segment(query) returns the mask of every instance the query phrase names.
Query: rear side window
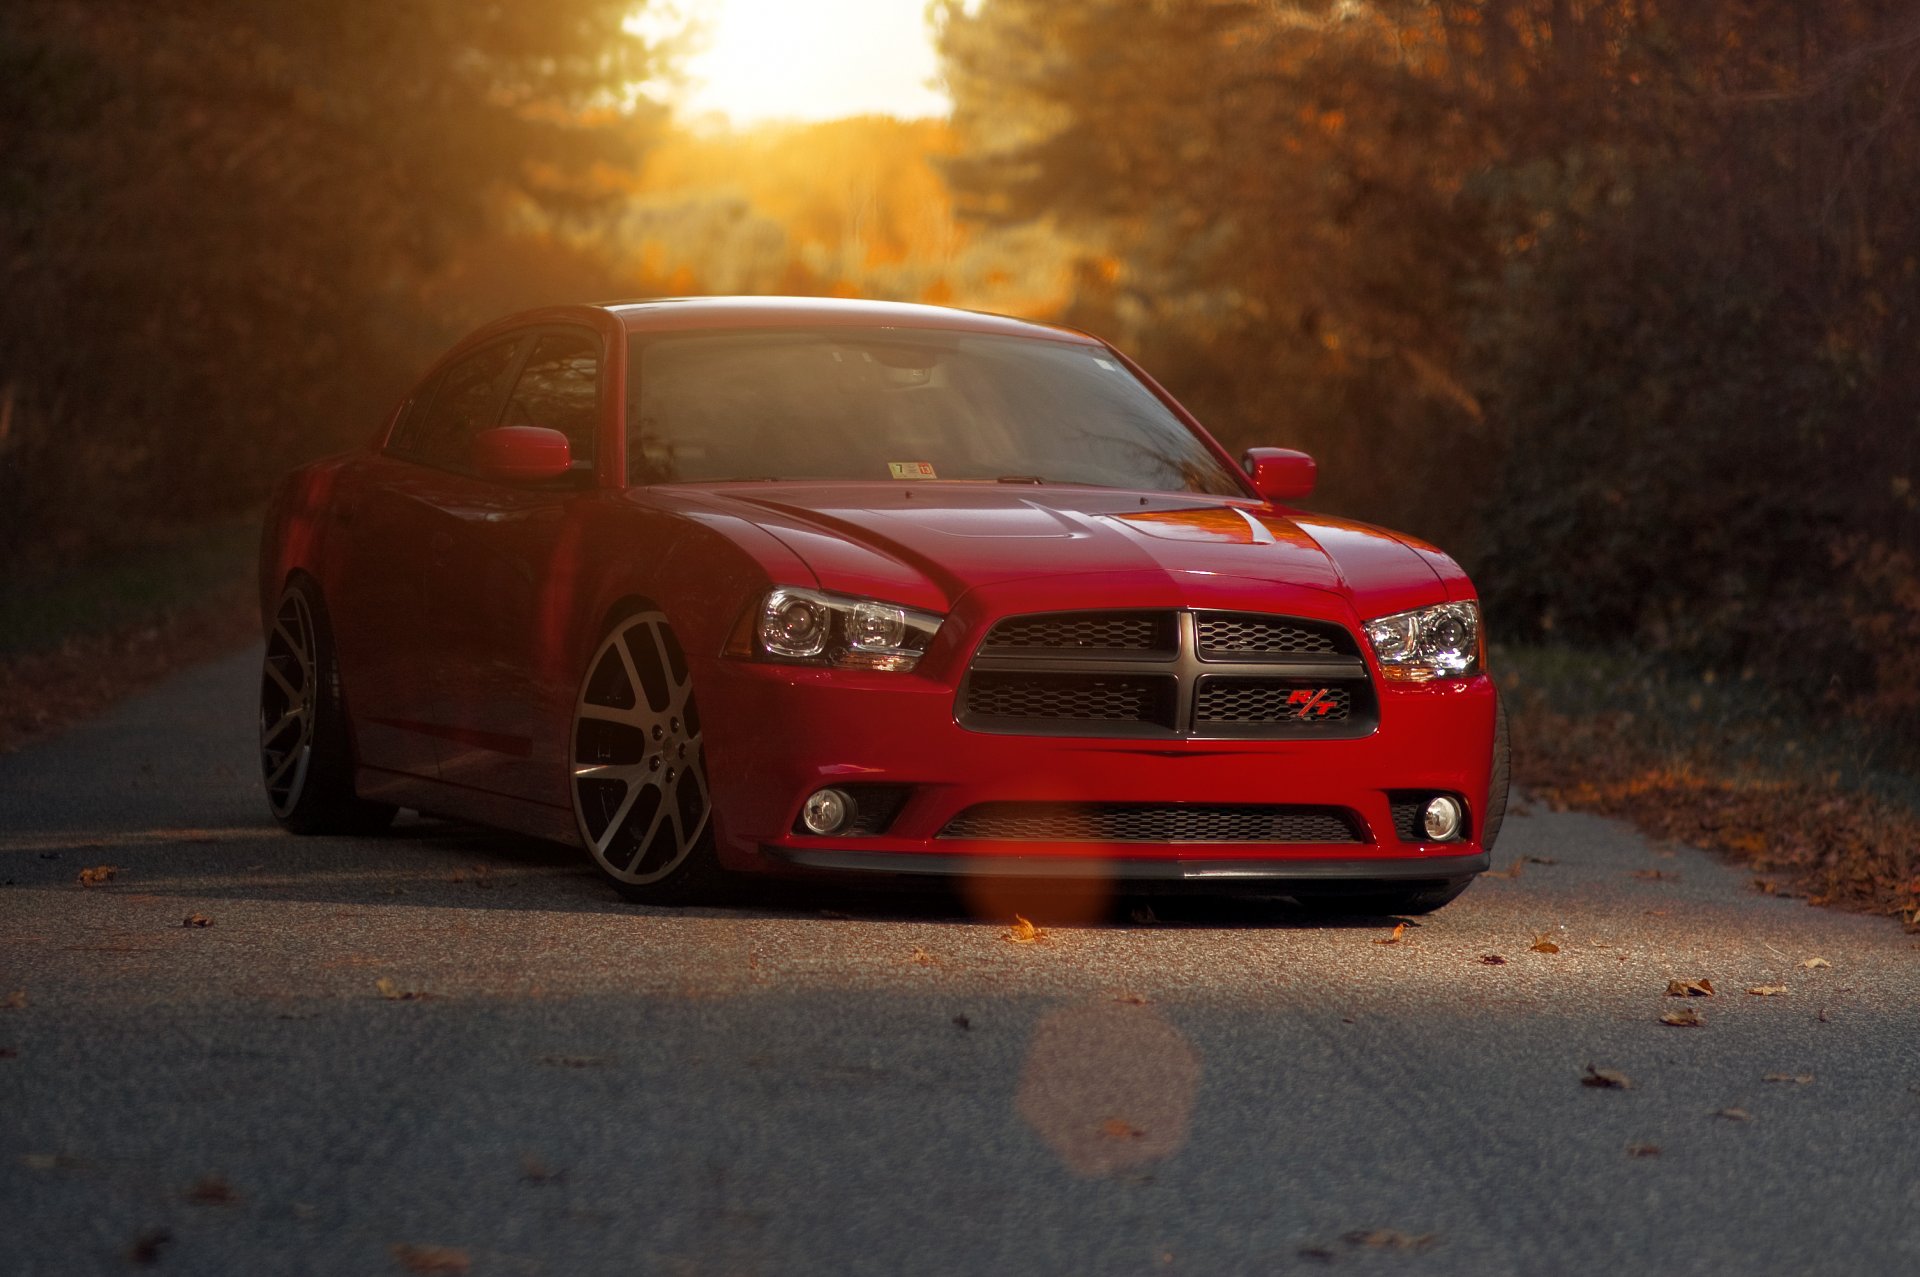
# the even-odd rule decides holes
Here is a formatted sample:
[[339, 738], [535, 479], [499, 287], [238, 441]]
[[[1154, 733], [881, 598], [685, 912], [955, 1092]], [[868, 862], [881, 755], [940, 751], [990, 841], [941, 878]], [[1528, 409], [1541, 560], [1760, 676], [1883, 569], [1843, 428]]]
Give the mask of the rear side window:
[[592, 463], [599, 412], [599, 344], [593, 335], [583, 331], [543, 333], [537, 340], [507, 406], [503, 424], [510, 426], [533, 426], [556, 430], [567, 436], [575, 463]]
[[489, 345], [451, 365], [439, 379], [430, 404], [412, 414], [398, 449], [429, 464], [465, 470], [473, 435], [492, 426], [507, 377], [513, 366], [520, 339], [512, 338]]

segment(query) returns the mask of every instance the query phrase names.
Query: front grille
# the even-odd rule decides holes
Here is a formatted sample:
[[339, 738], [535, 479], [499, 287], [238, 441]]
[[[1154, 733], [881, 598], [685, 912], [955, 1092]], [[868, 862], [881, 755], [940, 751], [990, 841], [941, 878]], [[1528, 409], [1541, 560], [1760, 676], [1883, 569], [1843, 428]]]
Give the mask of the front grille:
[[1028, 615], [1008, 618], [996, 624], [983, 645], [983, 653], [1044, 652], [1053, 655], [1104, 653], [1170, 653], [1175, 650], [1176, 638], [1172, 612], [1083, 612]]
[[1323, 688], [1300, 682], [1265, 680], [1209, 678], [1202, 683], [1195, 707], [1196, 723], [1278, 723], [1314, 725], [1345, 722], [1351, 717], [1354, 700], [1352, 691], [1343, 687]]
[[957, 721], [972, 730], [1013, 734], [1152, 738], [1347, 739], [1368, 735], [1378, 724], [1378, 702], [1355, 635], [1336, 622], [1256, 613], [1094, 610], [1029, 614], [1001, 619], [989, 630], [962, 684], [955, 708]]
[[1254, 614], [1210, 613], [1196, 616], [1196, 630], [1200, 652], [1205, 658], [1354, 654], [1353, 643], [1341, 627], [1283, 617]]
[[970, 679], [964, 703], [966, 716], [975, 718], [1152, 724], [1171, 727], [1174, 684], [1171, 678], [1069, 673], [1008, 674], [979, 672]]
[[1094, 804], [1032, 802], [999, 802], [975, 805], [958, 814], [941, 832], [939, 837], [995, 841], [1182, 843], [1320, 843], [1357, 844], [1365, 841], [1352, 817], [1339, 808], [1264, 805]]

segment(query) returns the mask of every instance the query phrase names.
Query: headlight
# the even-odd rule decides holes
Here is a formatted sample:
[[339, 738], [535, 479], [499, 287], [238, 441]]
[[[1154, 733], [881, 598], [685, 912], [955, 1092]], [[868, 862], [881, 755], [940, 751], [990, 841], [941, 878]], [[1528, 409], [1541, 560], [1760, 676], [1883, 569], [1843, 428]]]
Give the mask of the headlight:
[[1367, 636], [1385, 675], [1392, 680], [1418, 682], [1468, 676], [1478, 671], [1480, 647], [1480, 617], [1475, 603], [1449, 603], [1383, 617], [1366, 624]]
[[756, 645], [761, 656], [776, 660], [819, 665], [909, 672], [918, 664], [944, 617], [878, 601], [837, 595], [785, 586], [768, 593], [759, 610], [755, 627]]

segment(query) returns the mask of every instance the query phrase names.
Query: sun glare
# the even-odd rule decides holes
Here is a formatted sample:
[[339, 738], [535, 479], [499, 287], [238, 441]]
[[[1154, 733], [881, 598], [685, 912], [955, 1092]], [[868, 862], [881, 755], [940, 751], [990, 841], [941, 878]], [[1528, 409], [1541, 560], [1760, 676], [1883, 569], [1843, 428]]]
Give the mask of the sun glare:
[[687, 118], [719, 113], [738, 126], [776, 120], [821, 120], [881, 112], [905, 119], [947, 114], [950, 102], [931, 83], [938, 71], [923, 0], [696, 0], [681, 7], [701, 33], [685, 68], [687, 87], [678, 105]]

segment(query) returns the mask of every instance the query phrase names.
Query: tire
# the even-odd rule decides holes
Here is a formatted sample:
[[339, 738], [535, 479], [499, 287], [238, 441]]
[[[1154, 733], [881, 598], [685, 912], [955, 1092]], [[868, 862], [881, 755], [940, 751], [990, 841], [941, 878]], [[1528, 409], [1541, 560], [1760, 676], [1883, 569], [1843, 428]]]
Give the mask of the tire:
[[1415, 916], [1434, 912], [1460, 896], [1475, 881], [1471, 876], [1437, 883], [1425, 883], [1404, 888], [1359, 891], [1348, 893], [1302, 897], [1299, 902], [1310, 912], [1321, 915], [1380, 916], [1390, 915]]
[[1481, 840], [1483, 852], [1492, 851], [1503, 824], [1508, 804], [1511, 769], [1511, 753], [1507, 711], [1503, 697], [1496, 699], [1496, 727], [1487, 807]]
[[571, 788], [580, 835], [597, 868], [628, 900], [665, 906], [693, 903], [719, 895], [723, 880], [714, 851], [711, 793], [704, 762], [703, 739], [687, 661], [665, 615], [649, 608], [626, 615], [611, 627], [588, 662], [576, 700], [571, 735]]
[[353, 788], [354, 760], [349, 722], [327, 618], [316, 585], [302, 577], [289, 586], [277, 604], [262, 669], [259, 704], [260, 747], [263, 782], [271, 811], [282, 827], [301, 835], [348, 835], [374, 833], [391, 823], [397, 808], [360, 799]]

